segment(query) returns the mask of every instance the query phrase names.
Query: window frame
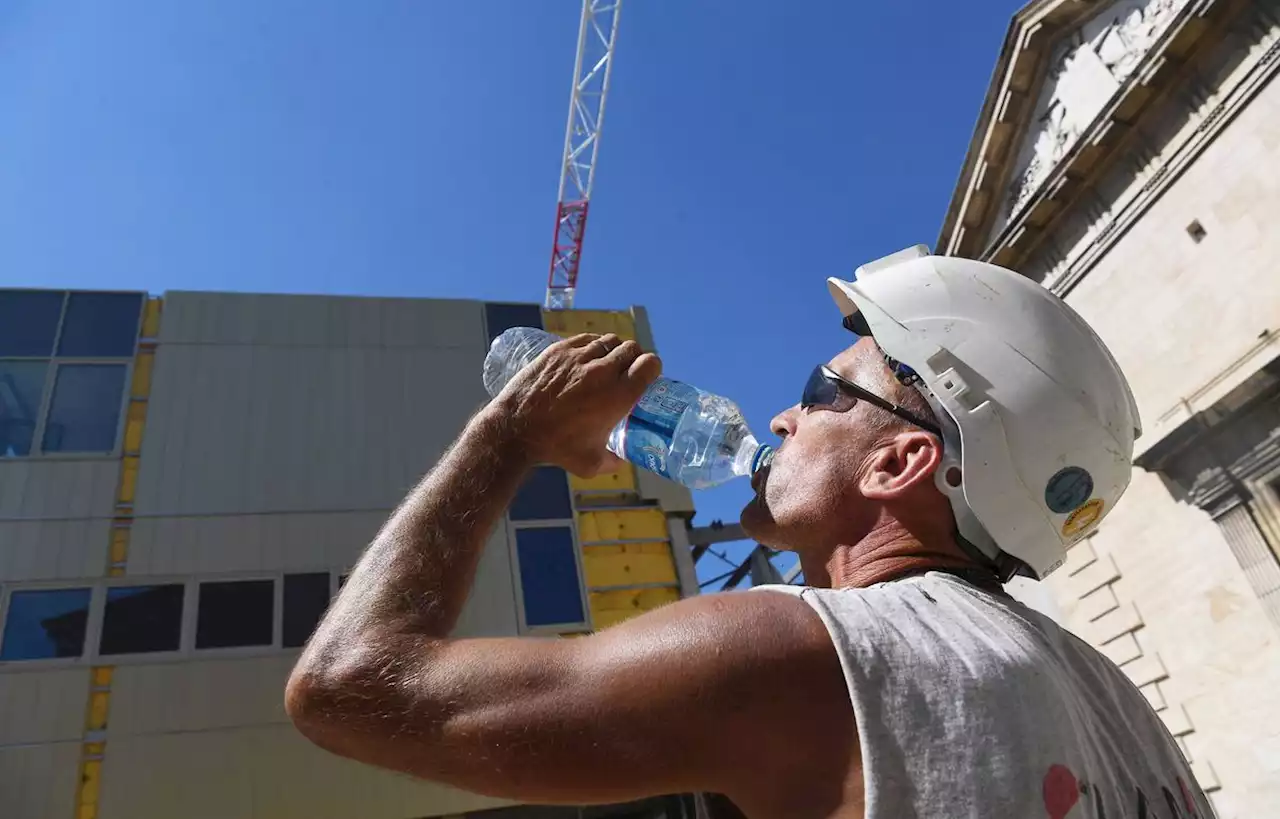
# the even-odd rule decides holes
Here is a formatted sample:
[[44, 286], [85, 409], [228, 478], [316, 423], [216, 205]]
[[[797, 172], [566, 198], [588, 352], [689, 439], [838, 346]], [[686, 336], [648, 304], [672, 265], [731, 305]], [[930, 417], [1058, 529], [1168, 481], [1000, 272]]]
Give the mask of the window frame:
[[88, 656], [91, 643], [91, 637], [96, 631], [100, 633], [101, 611], [100, 606], [95, 612], [95, 604], [98, 593], [94, 581], [39, 581], [27, 583], [5, 583], [0, 586], [0, 643], [2, 643], [8, 620], [13, 593], [88, 589], [90, 593], [85, 629], [84, 641], [81, 655], [73, 657], [61, 657], [30, 659], [0, 660], [0, 670], [54, 667], [62, 667], [79, 664]]
[[[52, 374], [47, 379], [41, 405], [41, 413], [33, 433], [32, 454], [3, 460], [14, 460], [39, 458], [60, 460], [119, 459], [123, 453], [123, 434], [127, 421], [128, 407], [131, 397], [131, 386], [135, 359], [87, 359], [49, 359]], [[113, 448], [110, 452], [76, 452], [58, 451], [46, 452], [42, 444], [59, 372], [63, 365], [123, 365], [125, 371], [123, 381]]]
[[[339, 573], [348, 572], [349, 568], [334, 566], [310, 566], [277, 571], [235, 572], [200, 575], [129, 575], [117, 577], [79, 578], [0, 583], [0, 637], [3, 633], [9, 610], [9, 601], [13, 592], [89, 588], [90, 595], [84, 651], [76, 657], [0, 661], [0, 673], [64, 669], [97, 665], [126, 665], [157, 664], [231, 658], [263, 658], [301, 652], [301, 647], [283, 647], [283, 577], [290, 574], [328, 573], [331, 598], [337, 594]], [[177, 650], [124, 654], [101, 654], [99, 649], [105, 612], [107, 590], [111, 588], [161, 585], [183, 585], [183, 606]], [[270, 579], [273, 583], [272, 645], [266, 646], [241, 646], [221, 648], [195, 648], [200, 583], [245, 581]]]
[[1264, 538], [1276, 559], [1280, 563], [1280, 465], [1272, 469], [1244, 481], [1245, 487], [1252, 496], [1257, 521]]
[[[123, 576], [107, 578], [95, 585], [89, 622], [93, 629], [88, 635], [84, 659], [91, 664], [118, 664], [122, 661], [148, 662], [156, 659], [177, 657], [184, 653], [187, 615], [190, 608], [191, 589], [188, 581], [184, 578], [140, 576]], [[141, 652], [105, 654], [100, 651], [108, 591], [117, 588], [151, 587], [176, 585], [183, 586], [181, 617], [178, 635], [178, 645], [175, 649]]]
[[[183, 636], [190, 639], [183, 645], [194, 657], [211, 656], [238, 656], [282, 649], [283, 618], [283, 575], [298, 573], [290, 572], [239, 574], [235, 576], [200, 577], [191, 579], [191, 600], [190, 633]], [[272, 581], [272, 607], [271, 640], [269, 644], [212, 647], [200, 648], [196, 646], [198, 626], [200, 589], [201, 585], [261, 581]], [[188, 618], [184, 609], [184, 620]]]
[[[573, 633], [587, 633], [594, 630], [585, 579], [582, 550], [575, 518], [564, 519], [513, 521], [508, 515], [504, 515], [506, 522], [504, 533], [507, 541], [517, 619], [517, 627], [519, 635], [536, 636], [552, 636]], [[531, 625], [527, 622], [521, 570], [517, 541], [517, 532], [527, 529], [559, 529], [568, 528], [570, 532], [577, 583], [583, 615], [583, 621], [559, 624]]]
[[[0, 354], [0, 362], [45, 362], [49, 365], [45, 377], [29, 454], [25, 455], [0, 458], [0, 462], [12, 462], [38, 459], [59, 460], [112, 460], [122, 456], [134, 371], [149, 294], [142, 291], [78, 290], [55, 291], [61, 293], [62, 303], [50, 353], [45, 356], [9, 356]], [[113, 448], [110, 452], [44, 452], [43, 440], [59, 369], [63, 365], [123, 365], [125, 368]], [[77, 293], [137, 295], [140, 299], [140, 308], [134, 331], [133, 353], [126, 357], [58, 357], [57, 352], [61, 341], [71, 295]], [[0, 297], [7, 292], [25, 292], [33, 288], [0, 288]]]

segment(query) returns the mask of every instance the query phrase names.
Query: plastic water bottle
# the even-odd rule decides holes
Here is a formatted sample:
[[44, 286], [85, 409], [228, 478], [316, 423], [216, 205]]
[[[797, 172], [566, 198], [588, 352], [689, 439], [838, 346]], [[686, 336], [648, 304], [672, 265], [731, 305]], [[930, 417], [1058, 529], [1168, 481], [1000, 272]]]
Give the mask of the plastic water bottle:
[[[730, 400], [684, 383], [660, 377], [648, 388], [635, 407], [612, 431], [607, 446], [609, 451], [649, 471], [694, 489], [713, 487], [736, 477], [751, 475], [772, 459], [773, 448], [760, 443], [751, 432], [738, 406]], [[541, 329], [516, 326], [495, 337], [484, 363], [483, 382], [490, 396], [496, 396], [514, 376], [560, 338]]]

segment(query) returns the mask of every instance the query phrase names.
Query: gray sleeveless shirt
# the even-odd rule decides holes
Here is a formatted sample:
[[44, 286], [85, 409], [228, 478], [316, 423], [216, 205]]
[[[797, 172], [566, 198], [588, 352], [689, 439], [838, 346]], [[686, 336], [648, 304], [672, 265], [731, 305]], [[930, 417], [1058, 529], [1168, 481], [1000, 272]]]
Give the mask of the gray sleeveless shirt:
[[985, 591], [947, 573], [932, 572], [862, 589], [838, 590], [762, 585], [759, 590], [797, 594], [818, 613], [831, 635], [846, 677], [861, 747], [867, 819], [1002, 818], [1094, 819], [1131, 817], [1210, 818], [1213, 812], [1173, 739], [1141, 693], [1114, 664], [1047, 617], [1007, 597]]

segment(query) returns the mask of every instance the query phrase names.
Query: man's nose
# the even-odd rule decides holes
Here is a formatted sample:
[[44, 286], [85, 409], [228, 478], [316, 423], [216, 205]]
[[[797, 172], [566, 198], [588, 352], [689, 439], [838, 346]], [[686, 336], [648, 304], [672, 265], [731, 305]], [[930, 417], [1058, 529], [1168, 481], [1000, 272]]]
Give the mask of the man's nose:
[[800, 406], [798, 404], [774, 416], [770, 424], [770, 430], [777, 436], [785, 440], [789, 435], [794, 434], [801, 412]]

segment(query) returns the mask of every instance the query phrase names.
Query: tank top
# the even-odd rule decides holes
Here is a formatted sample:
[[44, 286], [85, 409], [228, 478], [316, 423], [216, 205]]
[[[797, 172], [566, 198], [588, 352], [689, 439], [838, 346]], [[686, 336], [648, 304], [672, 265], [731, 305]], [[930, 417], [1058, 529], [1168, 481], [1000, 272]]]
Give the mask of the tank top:
[[1174, 740], [1142, 694], [1110, 660], [1048, 618], [998, 591], [982, 589], [950, 573], [929, 572], [861, 589], [838, 590], [788, 586], [760, 586], [758, 590], [797, 594], [817, 612], [831, 635], [847, 681], [861, 749], [867, 819], [1002, 818], [1094, 819], [1131, 817], [1212, 819], [1212, 809]]

